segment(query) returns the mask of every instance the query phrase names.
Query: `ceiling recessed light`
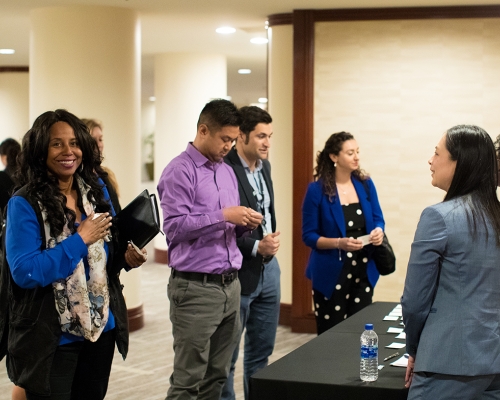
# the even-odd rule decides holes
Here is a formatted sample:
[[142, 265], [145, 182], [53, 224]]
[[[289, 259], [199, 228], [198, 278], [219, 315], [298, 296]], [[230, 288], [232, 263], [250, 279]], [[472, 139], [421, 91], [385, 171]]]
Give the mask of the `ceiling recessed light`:
[[238, 72], [240, 74], [250, 74], [251, 72], [251, 70], [249, 69], [239, 69]]
[[154, 102], [156, 101], [156, 97], [154, 96], [150, 96], [149, 99], [149, 101]]
[[258, 99], [259, 104], [260, 103], [267, 103], [268, 101], [268, 99], [266, 98], [262, 98], [264, 97]]
[[267, 38], [259, 37], [255, 37], [250, 40], [251, 43], [256, 44], [266, 44], [268, 43], [268, 39]]
[[5, 49], [0, 49], [0, 54], [14, 54], [15, 52], [15, 50], [13, 49], [9, 49], [3, 48]]
[[222, 34], [230, 34], [235, 32], [236, 30], [235, 28], [226, 26], [227, 27], [220, 27], [216, 29], [216, 32]]

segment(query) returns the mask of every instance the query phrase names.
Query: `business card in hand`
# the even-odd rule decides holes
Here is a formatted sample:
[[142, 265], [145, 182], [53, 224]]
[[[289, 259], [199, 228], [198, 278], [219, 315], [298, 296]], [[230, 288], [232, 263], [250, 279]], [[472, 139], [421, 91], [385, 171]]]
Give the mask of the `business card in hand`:
[[365, 246], [369, 244], [370, 244], [369, 236], [371, 235], [364, 235], [357, 238], [357, 239], [362, 241], [363, 242], [363, 246]]

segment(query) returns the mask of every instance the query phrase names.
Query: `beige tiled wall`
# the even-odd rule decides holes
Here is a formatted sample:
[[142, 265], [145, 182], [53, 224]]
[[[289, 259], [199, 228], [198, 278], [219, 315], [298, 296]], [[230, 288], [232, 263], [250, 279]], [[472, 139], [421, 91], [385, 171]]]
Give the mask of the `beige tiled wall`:
[[341, 22], [316, 23], [314, 146], [315, 153], [320, 150], [331, 133], [343, 130], [351, 132], [358, 141], [361, 153], [361, 165], [374, 179], [386, 220], [386, 230], [397, 255], [397, 271], [393, 275], [382, 277], [375, 291], [375, 300], [397, 301], [402, 293], [411, 243], [419, 216], [425, 206], [441, 201], [445, 193], [432, 187], [427, 161], [444, 131], [457, 124], [477, 124], [495, 138], [500, 132], [500, 21], [496, 19]]

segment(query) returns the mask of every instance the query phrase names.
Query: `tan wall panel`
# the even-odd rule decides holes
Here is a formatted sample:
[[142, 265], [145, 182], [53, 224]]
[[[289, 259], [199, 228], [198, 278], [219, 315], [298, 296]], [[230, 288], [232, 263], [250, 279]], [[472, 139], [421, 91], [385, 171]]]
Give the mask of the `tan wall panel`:
[[[32, 9], [30, 13], [30, 51], [29, 110], [30, 120], [34, 121], [41, 113], [63, 107], [81, 118], [96, 118], [102, 121], [105, 141], [104, 162], [116, 175], [120, 192], [120, 203], [124, 207], [140, 193], [141, 166], [140, 161], [141, 138], [140, 131], [140, 94], [141, 46], [140, 23], [137, 12], [125, 8], [93, 6], [70, 6], [66, 7], [45, 7]], [[140, 284], [141, 268], [120, 274], [128, 309], [138, 309], [142, 306]]]
[[105, 144], [104, 162], [116, 175], [120, 191], [120, 202], [124, 206], [138, 195], [141, 168], [140, 159], [141, 138], [140, 133], [140, 94], [141, 48], [140, 21], [135, 11], [117, 7], [84, 6], [38, 8], [31, 10], [30, 65], [30, 80], [29, 95], [31, 124], [43, 111], [64, 108], [81, 118], [96, 118], [102, 120]]
[[293, 124], [293, 31], [292, 25], [280, 25], [269, 29], [270, 44], [269, 49], [269, 82], [268, 86], [269, 100], [269, 111], [273, 119], [273, 133], [269, 159], [272, 166], [272, 176], [274, 189], [277, 229], [280, 233], [280, 248], [277, 256], [281, 271], [281, 303], [292, 304], [292, 268], [293, 256], [292, 252], [293, 244], [293, 177], [291, 173], [293, 169], [293, 142], [292, 138]]
[[395, 274], [381, 278], [375, 291], [375, 300], [398, 301], [402, 292], [411, 244], [420, 213], [427, 206], [441, 201], [445, 193], [431, 186], [428, 161], [436, 144], [446, 129], [458, 124], [475, 124], [481, 126], [494, 138], [500, 133], [500, 114], [497, 106], [500, 102], [500, 75], [497, 70], [500, 63], [500, 21], [496, 19], [380, 21], [354, 22], [328, 22], [316, 24], [315, 81], [314, 152], [321, 150], [330, 134], [343, 130], [351, 132], [357, 139], [360, 147], [362, 168], [369, 172], [376, 185], [386, 221], [386, 230], [397, 255], [397, 270]]
[[[0, 75], [0, 121], [2, 121], [2, 125], [0, 128], [0, 142], [9, 137], [13, 138], [21, 142], [23, 136], [29, 128], [29, 74], [26, 72], [2, 72]], [[3, 169], [3, 165], [0, 163], [0, 169]]]

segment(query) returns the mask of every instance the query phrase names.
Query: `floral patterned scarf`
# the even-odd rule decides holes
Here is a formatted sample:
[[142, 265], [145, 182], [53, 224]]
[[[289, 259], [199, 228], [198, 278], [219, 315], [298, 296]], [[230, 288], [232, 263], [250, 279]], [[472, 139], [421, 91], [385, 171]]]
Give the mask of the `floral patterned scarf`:
[[[55, 301], [55, 306], [58, 313], [62, 331], [78, 336], [82, 336], [86, 339], [95, 342], [99, 337], [107, 323], [109, 314], [109, 294], [106, 267], [106, 255], [103, 238], [94, 243], [89, 245], [87, 258], [90, 269], [88, 281], [86, 277], [85, 266], [82, 258], [74, 271], [69, 277], [53, 282], [53, 286]], [[61, 234], [56, 238], [51, 237], [46, 210], [40, 205], [43, 217], [47, 248], [52, 248], [72, 235], [66, 221]], [[89, 187], [80, 176], [74, 174], [82, 197], [83, 207], [87, 216], [91, 214], [94, 207], [87, 197]], [[109, 236], [104, 239], [109, 242]]]

